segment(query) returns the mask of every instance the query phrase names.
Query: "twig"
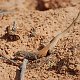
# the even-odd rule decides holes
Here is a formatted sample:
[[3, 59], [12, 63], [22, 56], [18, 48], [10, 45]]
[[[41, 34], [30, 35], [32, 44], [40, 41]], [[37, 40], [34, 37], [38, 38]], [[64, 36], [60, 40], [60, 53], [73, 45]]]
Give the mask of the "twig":
[[16, 32], [16, 28], [17, 30], [16, 26], [15, 21], [13, 21], [12, 31]]
[[12, 60], [8, 58], [3, 55], [0, 54], [1, 57], [6, 60], [11, 62], [12, 63], [17, 66], [18, 64]]
[[14, 13], [14, 11], [12, 11], [0, 10], [0, 15], [2, 15], [5, 14], [3, 15], [7, 14]]
[[21, 66], [21, 71], [20, 76], [20, 80], [24, 80], [24, 75], [26, 70], [26, 66], [28, 63], [28, 59], [24, 58], [23, 62]]

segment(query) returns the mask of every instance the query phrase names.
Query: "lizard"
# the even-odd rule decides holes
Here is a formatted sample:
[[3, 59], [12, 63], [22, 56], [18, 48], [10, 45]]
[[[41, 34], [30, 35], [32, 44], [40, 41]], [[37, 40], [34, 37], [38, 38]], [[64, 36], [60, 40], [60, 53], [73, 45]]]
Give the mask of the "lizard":
[[[26, 68], [27, 63], [28, 65], [28, 60], [36, 60], [38, 58], [45, 57], [46, 56], [48, 51], [55, 47], [55, 46], [60, 38], [64, 37], [64, 36], [67, 32], [72, 26], [78, 18], [80, 14], [80, 10], [77, 16], [69, 26], [70, 27], [66, 27], [68, 28], [66, 29], [62, 32], [56, 36], [51, 40], [49, 44], [42, 49], [34, 53], [28, 52], [24, 52], [26, 51], [21, 52], [21, 53], [24, 53], [22, 54], [21, 55], [25, 54], [23, 55], [26, 55], [24, 57], [22, 65], [19, 67], [21, 67], [20, 71], [21, 70], [20, 76], [20, 80], [24, 80], [24, 75]], [[11, 61], [13, 64], [14, 62], [9, 59], [7, 60]], [[16, 53], [19, 54], [20, 52], [18, 52]], [[16, 62], [15, 64], [17, 64]], [[3, 55], [3, 57], [4, 57], [4, 56]], [[6, 59], [7, 59], [7, 58], [6, 57]]]
[[[68, 26], [67, 29], [66, 29], [62, 32], [56, 36], [51, 40], [50, 43], [47, 45], [45, 47], [38, 51], [35, 51], [35, 52], [19, 51], [14, 54], [14, 59], [20, 59], [20, 60], [23, 60], [23, 59], [28, 59], [28, 60], [35, 60], [42, 57], [45, 57], [47, 54], [48, 51], [50, 51], [52, 48], [54, 48], [56, 45], [58, 41], [60, 38], [64, 37], [65, 34], [67, 33], [67, 31], [69, 30], [78, 18], [80, 14], [80, 10], [76, 18], [73, 20], [73, 22]], [[21, 57], [23, 57], [22, 59]], [[17, 57], [20, 57], [20, 58]], [[20, 58], [21, 58], [21, 59]], [[13, 62], [12, 62], [13, 63]]]
[[53, 49], [56, 45], [59, 39], [63, 37], [64, 37], [64, 36], [70, 29], [78, 18], [80, 14], [80, 11], [79, 11], [77, 16], [67, 28], [62, 32], [56, 36], [50, 41], [48, 45], [47, 45], [43, 48], [40, 50], [33, 52], [19, 51], [13, 56], [16, 56], [16, 54], [18, 59], [20, 59], [18, 57], [21, 56], [19, 57], [23, 57], [29, 60], [36, 60], [38, 58], [45, 57], [46, 56], [48, 51], [52, 51], [50, 50]]

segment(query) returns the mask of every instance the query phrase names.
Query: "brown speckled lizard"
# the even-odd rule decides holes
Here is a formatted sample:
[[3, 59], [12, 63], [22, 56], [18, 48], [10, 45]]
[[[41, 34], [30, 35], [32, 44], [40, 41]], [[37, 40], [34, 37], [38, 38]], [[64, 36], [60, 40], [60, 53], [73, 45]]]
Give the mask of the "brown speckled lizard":
[[[51, 40], [49, 44], [42, 49], [34, 53], [32, 52], [33, 53], [29, 52], [21, 51], [23, 52], [17, 52], [15, 56], [17, 55], [18, 58], [18, 55], [24, 56], [22, 57], [24, 57], [23, 60], [24, 58], [23, 63], [20, 70], [21, 70], [20, 76], [20, 80], [24, 80], [24, 74], [26, 70], [26, 64], [28, 64], [28, 60], [34, 60], [38, 58], [43, 57], [47, 55], [48, 50], [50, 50], [55, 47], [55, 46], [60, 38], [62, 38], [72, 26], [75, 22], [80, 14], [80, 10], [77, 16], [73, 21], [68, 28], [56, 36]], [[9, 59], [7, 60], [11, 61], [13, 64], [14, 62]], [[15, 64], [17, 64], [16, 62]], [[21, 53], [22, 54], [20, 54], [20, 53]], [[23, 54], [24, 54], [25, 55], [23, 55]], [[4, 57], [4, 56], [3, 55], [3, 57]]]
[[45, 57], [46, 56], [48, 51], [52, 50], [56, 45], [59, 39], [63, 37], [64, 37], [64, 35], [69, 31], [67, 30], [71, 30], [70, 29], [75, 22], [78, 18], [80, 14], [80, 10], [77, 16], [69, 26], [70, 27], [66, 27], [68, 28], [66, 29], [62, 32], [56, 36], [51, 40], [49, 44], [42, 49], [38, 51], [34, 52], [31, 52], [19, 51], [15, 54], [17, 54], [17, 57], [21, 56], [29, 60], [29, 59], [32, 60], [42, 57]]
[[[26, 70], [26, 65], [28, 64], [28, 60], [34, 60], [41, 57], [45, 57], [46, 56], [48, 51], [55, 47], [55, 46], [60, 38], [64, 37], [64, 36], [67, 32], [72, 26], [75, 22], [79, 16], [80, 14], [80, 10], [77, 16], [70, 25], [69, 27], [59, 34], [52, 39], [49, 44], [42, 49], [34, 53], [32, 52], [33, 53], [29, 52], [22, 51], [21, 54], [20, 54], [19, 53], [21, 52], [17, 52], [16, 56], [17, 55], [18, 58], [18, 54], [20, 55], [21, 55], [25, 58], [22, 59], [24, 59], [20, 70], [21, 70], [20, 76], [20, 80], [24, 80], [24, 74]], [[12, 35], [12, 30], [13, 32], [15, 28], [14, 28], [10, 30], [10, 27], [7, 27], [7, 31], [8, 35]], [[2, 57], [17, 65], [19, 65], [17, 63], [12, 60], [9, 59], [1, 55]], [[15, 23], [14, 22], [14, 24], [15, 24]], [[23, 55], [23, 54], [24, 54], [25, 55]]]

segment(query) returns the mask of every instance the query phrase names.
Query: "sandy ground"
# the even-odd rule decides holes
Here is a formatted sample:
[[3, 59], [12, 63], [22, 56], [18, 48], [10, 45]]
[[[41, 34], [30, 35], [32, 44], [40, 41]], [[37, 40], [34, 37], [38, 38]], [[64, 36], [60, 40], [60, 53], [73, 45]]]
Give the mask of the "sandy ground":
[[[49, 3], [49, 0], [42, 0], [38, 6], [38, 0], [22, 0], [24, 1], [16, 0], [0, 0], [0, 10], [6, 10], [10, 11], [6, 13], [1, 13], [0, 11], [0, 54], [2, 54], [9, 58], [13, 58], [15, 53], [19, 51], [35, 51], [40, 48], [40, 46], [44, 45], [45, 47], [49, 42], [50, 40], [58, 34], [66, 29], [72, 22], [74, 18], [76, 18], [77, 15], [80, 9], [80, 1], [78, 0], [71, 0], [71, 2], [68, 0], [53, 0], [53, 4]], [[31, 62], [27, 65], [27, 67], [25, 75], [25, 80], [80, 80], [80, 15], [78, 19], [69, 31], [65, 35], [65, 37], [61, 38], [56, 45], [56, 47], [51, 51], [53, 51], [51, 55], [39, 59]], [[19, 80], [20, 70], [19, 72], [18, 67], [13, 65], [14, 64], [8, 64], [4, 59], [3, 61], [0, 57], [0, 80]], [[14, 39], [10, 38], [5, 36], [6, 32], [6, 28], [9, 26], [12, 27], [14, 22], [15, 20], [15, 25], [17, 29], [15, 34], [16, 34], [16, 38], [18, 37], [18, 39]], [[48, 6], [51, 4], [53, 6]], [[48, 1], [47, 3], [46, 5], [46, 1]], [[56, 3], [55, 1], [56, 1], [58, 2]], [[64, 3], [62, 2], [65, 1]], [[42, 3], [42, 7], [41, 5]]]

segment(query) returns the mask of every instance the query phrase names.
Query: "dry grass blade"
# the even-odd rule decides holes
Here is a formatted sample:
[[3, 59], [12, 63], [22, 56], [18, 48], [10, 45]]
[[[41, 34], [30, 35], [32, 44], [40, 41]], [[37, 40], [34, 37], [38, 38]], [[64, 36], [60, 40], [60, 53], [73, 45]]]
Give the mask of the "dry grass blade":
[[24, 76], [26, 69], [26, 65], [28, 64], [28, 60], [24, 58], [23, 62], [21, 66], [21, 71], [20, 76], [20, 80], [24, 80]]
[[13, 10], [11, 11], [4, 10], [0, 10], [0, 15], [1, 15], [5, 14], [3, 15], [7, 14], [11, 14], [12, 13], [13, 15], [14, 11]]
[[14, 61], [8, 58], [3, 55], [0, 54], [0, 55], [2, 58], [0, 59], [4, 59], [10, 62], [11, 63], [12, 63], [17, 66], [19, 65]]

